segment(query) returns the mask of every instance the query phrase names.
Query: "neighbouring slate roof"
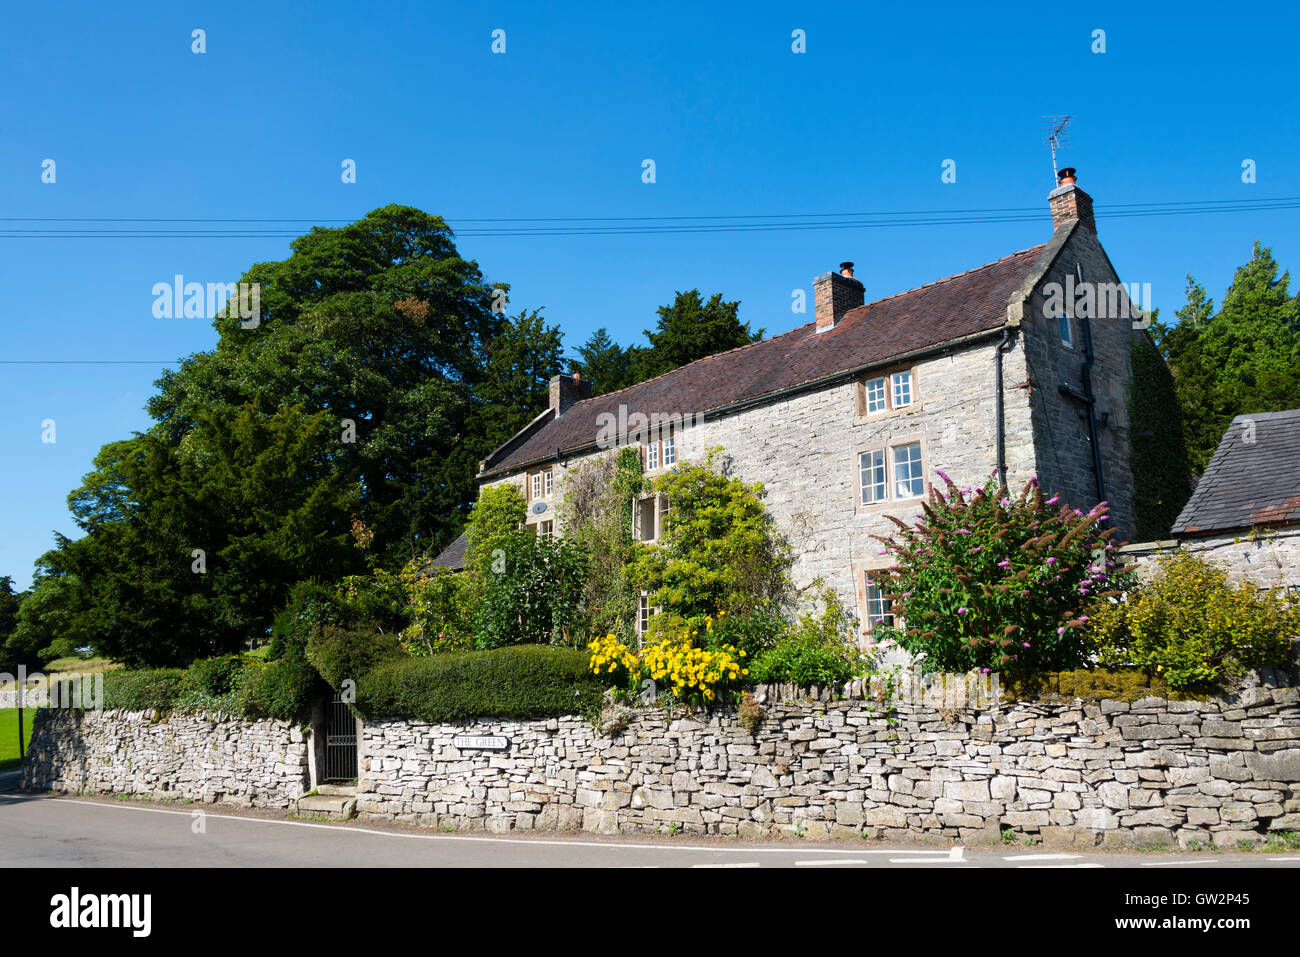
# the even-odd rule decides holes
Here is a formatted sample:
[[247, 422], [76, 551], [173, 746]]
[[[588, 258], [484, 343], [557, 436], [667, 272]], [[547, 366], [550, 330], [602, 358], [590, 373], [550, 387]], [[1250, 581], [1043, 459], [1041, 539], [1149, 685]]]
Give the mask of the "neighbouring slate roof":
[[521, 440], [508, 443], [487, 459], [483, 474], [508, 472], [594, 443], [600, 414], [617, 415], [621, 404], [629, 413], [702, 414], [737, 403], [758, 399], [858, 368], [887, 363], [892, 359], [1002, 326], [1006, 320], [1008, 300], [1032, 272], [1036, 260], [1048, 243], [1012, 254], [980, 267], [847, 311], [831, 330], [817, 334], [815, 321], [771, 338], [707, 357], [626, 389], [577, 402]]
[[1183, 537], [1268, 525], [1300, 524], [1300, 409], [1278, 412], [1237, 416], [1226, 432], [1192, 495], [1173, 526], [1172, 534]]
[[463, 533], [449, 545], [436, 557], [431, 561], [432, 566], [445, 567], [457, 571], [462, 570], [465, 566], [465, 555], [467, 547], [467, 533]]

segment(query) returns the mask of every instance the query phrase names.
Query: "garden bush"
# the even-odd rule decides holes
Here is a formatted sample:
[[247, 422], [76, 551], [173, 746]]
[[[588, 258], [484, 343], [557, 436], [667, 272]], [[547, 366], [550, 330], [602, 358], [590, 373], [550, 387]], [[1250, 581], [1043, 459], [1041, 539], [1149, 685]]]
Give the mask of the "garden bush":
[[236, 707], [233, 712], [247, 718], [273, 718], [292, 721], [305, 721], [309, 716], [313, 704], [326, 690], [319, 674], [304, 658], [294, 656], [267, 662], [248, 661], [242, 673], [239, 686], [235, 689]]
[[1208, 692], [1222, 689], [1250, 668], [1286, 666], [1294, 641], [1300, 639], [1300, 606], [1278, 593], [1258, 590], [1253, 584], [1229, 585], [1226, 569], [1184, 552], [1158, 560], [1151, 582], [1134, 585], [1122, 601], [1105, 604], [1094, 612], [1087, 631], [1103, 666], [1132, 666], [1161, 679], [1177, 690]]
[[837, 684], [867, 671], [869, 663], [856, 644], [856, 617], [849, 613], [834, 590], [820, 586], [817, 594], [822, 606], [820, 613], [804, 612], [782, 637], [754, 658], [750, 671], [750, 680], [755, 683], [791, 683], [804, 686]]
[[272, 660], [295, 654], [301, 655], [305, 648], [308, 636], [313, 629], [328, 624], [338, 624], [343, 621], [344, 613], [342, 606], [332, 589], [315, 580], [298, 582], [291, 588], [285, 605], [273, 619], [271, 639], [266, 658]]
[[122, 709], [132, 711], [152, 710], [169, 711], [174, 707], [191, 682], [190, 674], [184, 669], [176, 668], [159, 668], [161, 669], [117, 670], [108, 671], [104, 674], [103, 705], [104, 709]]
[[947, 492], [932, 488], [915, 526], [890, 517], [901, 530], [883, 543], [896, 560], [891, 568], [871, 573], [906, 626], [896, 637], [914, 655], [925, 654], [927, 668], [937, 671], [997, 670], [1030, 673], [1082, 667], [1089, 663], [1091, 648], [1082, 631], [1099, 599], [1116, 595], [1130, 580], [1112, 557], [1111, 530], [1099, 528], [1108, 518], [1105, 502], [1085, 513], [1058, 503], [1059, 497], [1046, 498], [1032, 479], [1013, 500], [1006, 488], [991, 480], [978, 490], [963, 492], [940, 471]]
[[603, 689], [588, 670], [588, 655], [581, 650], [537, 645], [520, 645], [485, 651], [460, 652], [384, 662], [361, 678], [358, 691], [357, 709], [367, 718], [405, 718], [437, 723], [485, 717], [529, 719], [574, 714], [593, 714], [599, 711]]
[[586, 569], [582, 548], [571, 541], [518, 530], [496, 540], [500, 549], [500, 563], [491, 562], [483, 582], [481, 601], [477, 610], [475, 633], [475, 646], [485, 650], [514, 644], [568, 644], [578, 632], [579, 608]]
[[396, 637], [364, 628], [344, 628], [327, 625], [314, 631], [307, 639], [306, 658], [329, 686], [341, 691], [345, 680], [359, 681], [363, 675], [385, 660], [407, 657]]
[[190, 679], [199, 693], [216, 698], [229, 694], [237, 684], [245, 665], [245, 655], [231, 654], [211, 658], [194, 660], [188, 669]]

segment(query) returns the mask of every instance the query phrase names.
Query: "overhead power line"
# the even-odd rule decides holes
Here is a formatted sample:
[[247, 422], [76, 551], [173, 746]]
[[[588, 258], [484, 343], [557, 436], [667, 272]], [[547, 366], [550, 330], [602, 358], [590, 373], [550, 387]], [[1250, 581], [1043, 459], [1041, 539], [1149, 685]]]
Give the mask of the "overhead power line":
[[[1036, 206], [977, 209], [892, 211], [872, 213], [834, 213], [595, 217], [448, 218], [448, 223], [459, 237], [545, 237], [599, 235], [649, 235], [730, 232], [759, 232], [1004, 224], [1042, 220], [1046, 213]], [[261, 219], [0, 217], [0, 238], [203, 239], [293, 239], [305, 233], [300, 225], [344, 225], [356, 220], [322, 219]], [[1216, 214], [1300, 208], [1300, 197], [1277, 197], [1246, 200], [1188, 201], [1097, 205], [1099, 219]]]

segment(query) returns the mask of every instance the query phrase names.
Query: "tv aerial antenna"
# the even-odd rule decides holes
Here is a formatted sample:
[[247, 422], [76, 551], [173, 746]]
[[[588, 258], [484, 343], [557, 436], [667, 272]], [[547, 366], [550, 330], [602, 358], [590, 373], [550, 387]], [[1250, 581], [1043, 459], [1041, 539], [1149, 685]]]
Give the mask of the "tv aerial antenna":
[[1053, 177], [1055, 179], [1058, 173], [1057, 158], [1057, 152], [1069, 146], [1069, 140], [1066, 128], [1071, 119], [1071, 115], [1050, 115], [1045, 117], [1045, 137], [1051, 153]]

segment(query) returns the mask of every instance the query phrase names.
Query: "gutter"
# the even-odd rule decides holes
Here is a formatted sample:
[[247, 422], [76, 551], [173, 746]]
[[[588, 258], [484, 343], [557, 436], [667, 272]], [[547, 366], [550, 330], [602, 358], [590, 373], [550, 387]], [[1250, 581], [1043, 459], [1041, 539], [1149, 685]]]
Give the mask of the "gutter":
[[[910, 351], [842, 371], [832, 375], [712, 409], [699, 414], [699, 421], [708, 421], [748, 409], [830, 387], [855, 378], [867, 372], [887, 367], [906, 360], [944, 354], [966, 346], [1008, 334], [1006, 326], [999, 326], [936, 345]], [[557, 448], [554, 456], [543, 455], [508, 468], [478, 473], [477, 479], [509, 475], [526, 470], [531, 467], [598, 450], [600, 446], [595, 441], [563, 450]]]

